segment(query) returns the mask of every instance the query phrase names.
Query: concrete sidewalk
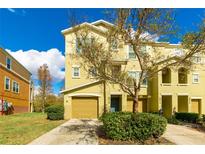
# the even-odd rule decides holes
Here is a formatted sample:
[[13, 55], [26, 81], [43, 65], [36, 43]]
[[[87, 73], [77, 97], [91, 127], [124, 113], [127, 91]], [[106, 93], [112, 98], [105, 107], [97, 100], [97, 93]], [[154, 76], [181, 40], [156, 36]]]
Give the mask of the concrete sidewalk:
[[72, 119], [54, 129], [47, 133], [41, 136], [30, 143], [28, 144], [31, 145], [67, 145], [65, 144], [72, 145], [76, 145], [81, 144], [79, 145], [94, 144], [94, 145], [98, 144], [98, 139], [96, 135], [96, 129], [98, 125], [98, 120], [96, 119]]
[[200, 132], [196, 130], [194, 130], [185, 126], [177, 125], [168, 124], [167, 129], [163, 137], [172, 142], [178, 145], [205, 145], [205, 134], [204, 132]]

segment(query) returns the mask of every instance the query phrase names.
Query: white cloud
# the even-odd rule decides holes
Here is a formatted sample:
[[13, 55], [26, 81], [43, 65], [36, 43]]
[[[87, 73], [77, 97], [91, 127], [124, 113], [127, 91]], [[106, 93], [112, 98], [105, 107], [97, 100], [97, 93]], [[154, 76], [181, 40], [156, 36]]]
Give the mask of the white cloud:
[[32, 49], [27, 51], [19, 50], [14, 52], [8, 49], [5, 49], [15, 58], [32, 73], [32, 77], [34, 80], [38, 78], [37, 71], [40, 66], [46, 63], [48, 66], [50, 71], [51, 77], [52, 75], [53, 82], [58, 82], [63, 80], [65, 76], [65, 72], [61, 69], [64, 69], [65, 61], [65, 56], [57, 49], [54, 48], [47, 51], [40, 51], [34, 50]]
[[151, 41], [156, 42], [159, 40], [159, 36], [156, 34], [151, 34], [148, 32], [144, 32], [141, 36], [140, 34], [140, 38], [142, 38], [142, 39]]
[[9, 11], [13, 13], [17, 12], [13, 9], [11, 8], [8, 8], [8, 12]]

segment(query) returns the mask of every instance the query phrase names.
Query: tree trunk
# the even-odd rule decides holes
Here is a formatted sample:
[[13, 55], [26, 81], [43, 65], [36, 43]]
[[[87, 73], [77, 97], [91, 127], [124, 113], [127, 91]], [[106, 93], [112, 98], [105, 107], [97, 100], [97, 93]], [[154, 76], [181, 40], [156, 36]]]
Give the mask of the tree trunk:
[[108, 112], [107, 111], [106, 102], [106, 81], [104, 79], [103, 83], [104, 95], [104, 113]]
[[138, 91], [137, 93], [136, 91], [135, 96], [133, 99], [133, 113], [138, 113]]

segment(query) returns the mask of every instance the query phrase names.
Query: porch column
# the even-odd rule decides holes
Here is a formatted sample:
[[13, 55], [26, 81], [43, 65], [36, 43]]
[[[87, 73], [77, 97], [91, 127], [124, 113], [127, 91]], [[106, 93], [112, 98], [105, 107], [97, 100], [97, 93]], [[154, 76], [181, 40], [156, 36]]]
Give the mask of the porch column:
[[174, 107], [175, 109], [175, 111], [178, 112], [178, 96], [175, 92], [172, 96], [172, 115], [173, 113]]

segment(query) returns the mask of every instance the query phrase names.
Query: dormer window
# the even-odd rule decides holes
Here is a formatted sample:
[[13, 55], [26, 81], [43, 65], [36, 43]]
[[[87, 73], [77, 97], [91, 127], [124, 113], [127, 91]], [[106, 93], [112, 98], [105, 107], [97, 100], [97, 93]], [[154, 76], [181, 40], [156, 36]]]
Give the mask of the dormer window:
[[10, 71], [11, 67], [11, 59], [7, 57], [6, 60], [6, 65], [7, 69], [9, 69]]

